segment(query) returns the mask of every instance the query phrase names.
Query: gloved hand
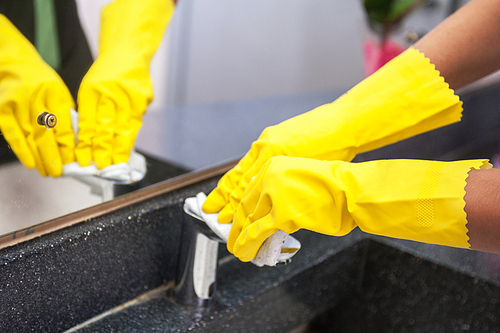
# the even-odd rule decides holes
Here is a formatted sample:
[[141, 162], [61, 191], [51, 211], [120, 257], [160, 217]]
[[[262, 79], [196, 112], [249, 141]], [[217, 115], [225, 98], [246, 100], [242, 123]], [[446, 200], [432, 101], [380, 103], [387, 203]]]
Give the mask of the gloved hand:
[[[20, 161], [28, 168], [36, 167], [41, 175], [57, 177], [62, 174], [62, 165], [75, 161], [74, 150], [74, 136], [71, 128], [70, 115], [70, 109], [75, 107], [69, 91], [57, 73], [45, 63], [31, 44], [12, 24], [5, 16], [0, 14], [0, 128], [4, 137]], [[52, 113], [57, 117], [57, 124], [54, 128], [49, 130], [37, 123], [38, 115], [45, 111]]]
[[79, 127], [76, 157], [80, 166], [88, 166], [93, 160], [98, 169], [102, 169], [110, 165], [127, 162], [137, 134], [142, 123], [142, 118], [147, 106], [153, 99], [153, 91], [149, 73], [150, 62], [160, 43], [166, 26], [173, 11], [174, 3], [170, 0], [148, 0], [144, 1], [128, 0], [116, 0], [102, 9], [99, 46], [99, 55], [82, 81], [78, 94]]
[[339, 160], [350, 161], [358, 153], [367, 151], [458, 121], [461, 117], [461, 103], [424, 55], [415, 49], [410, 48], [332, 103], [321, 106], [311, 111], [265, 129], [257, 141], [253, 143], [250, 150], [231, 171], [222, 177], [215, 190], [210, 193], [203, 207], [205, 213], [215, 213], [221, 211], [218, 220], [222, 223], [230, 223], [236, 208], [247, 185], [269, 159], [274, 156], [285, 156], [302, 157], [326, 160]]
[[355, 163], [340, 161], [321, 161], [310, 159], [286, 157], [274, 157], [268, 161], [247, 188], [237, 209], [228, 240], [228, 250], [242, 260], [247, 262], [254, 257], [262, 243], [278, 229], [290, 234], [300, 229], [306, 229], [327, 235], [340, 236], [347, 234], [357, 226], [367, 233], [455, 247], [469, 248], [464, 198], [466, 182], [469, 170], [491, 167], [487, 161], [477, 160], [446, 162], [415, 160], [386, 160]]

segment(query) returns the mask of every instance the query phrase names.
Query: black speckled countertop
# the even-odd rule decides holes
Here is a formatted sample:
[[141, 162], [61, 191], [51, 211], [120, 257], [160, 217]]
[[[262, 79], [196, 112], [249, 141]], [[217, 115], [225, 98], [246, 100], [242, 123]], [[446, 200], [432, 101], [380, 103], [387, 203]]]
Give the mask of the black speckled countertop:
[[134, 304], [109, 313], [98, 320], [86, 324], [75, 331], [84, 332], [288, 332], [309, 322], [306, 332], [360, 332], [364, 331], [387, 332], [500, 332], [500, 292], [497, 267], [487, 264], [499, 262], [500, 256], [470, 251], [367, 236], [357, 231], [347, 237], [341, 238], [326, 237], [307, 232], [299, 232], [296, 237], [303, 242], [303, 248], [290, 265], [280, 268], [257, 268], [251, 264], [230, 260], [219, 266], [218, 290], [216, 294], [216, 304], [203, 311], [194, 311], [174, 304], [168, 296], [168, 286]]
[[[201, 191], [208, 193], [218, 181], [216, 177], [147, 200], [92, 219], [88, 221], [0, 251], [0, 332], [61, 332], [68, 330], [84, 332], [289, 332], [301, 326], [305, 332], [349, 332], [366, 331], [399, 332], [500, 332], [500, 256], [484, 253], [371, 236], [357, 230], [342, 238], [324, 236], [301, 230], [296, 236], [302, 242], [302, 248], [290, 265], [278, 268], [261, 268], [233, 259], [221, 246], [216, 301], [212, 307], [201, 311], [181, 307], [173, 303], [168, 296], [176, 268], [183, 214], [182, 205], [184, 199]], [[500, 102], [497, 85], [464, 97], [464, 107], [476, 110], [474, 116], [465, 116], [461, 123], [428, 133], [374, 152], [360, 155], [357, 160], [377, 158], [410, 157], [445, 159], [488, 157], [498, 150], [500, 115], [496, 110]]]
[[159, 293], [144, 301], [121, 310], [83, 328], [78, 332], [111, 332], [134, 331], [185, 332], [193, 330], [208, 332], [218, 332], [223, 331], [232, 332], [243, 331], [256, 332], [289, 330], [312, 319], [328, 309], [330, 304], [335, 304], [344, 298], [353, 296], [358, 283], [359, 271], [362, 262], [364, 243], [358, 244], [361, 235], [356, 233], [347, 238], [335, 239], [306, 232], [298, 232], [297, 237], [301, 239], [303, 248], [288, 266], [275, 268], [267, 267], [259, 268], [250, 263], [243, 263], [235, 259], [229, 260], [222, 259], [218, 269], [218, 281], [215, 302], [209, 309], [200, 312], [175, 305], [168, 296], [168, 291]]

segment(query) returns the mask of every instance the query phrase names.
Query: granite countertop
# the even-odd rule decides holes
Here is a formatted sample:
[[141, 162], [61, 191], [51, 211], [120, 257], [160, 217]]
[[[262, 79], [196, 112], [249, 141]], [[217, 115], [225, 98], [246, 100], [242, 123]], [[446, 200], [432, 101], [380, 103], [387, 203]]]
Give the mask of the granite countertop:
[[181, 332], [195, 331], [208, 332], [289, 332], [308, 323], [304, 331], [337, 332], [369, 331], [399, 332], [407, 330], [422, 332], [455, 331], [493, 332], [500, 329], [498, 314], [500, 300], [498, 255], [370, 236], [357, 230], [347, 236], [340, 238], [324, 236], [305, 231], [298, 232], [296, 236], [304, 245], [291, 264], [280, 268], [260, 268], [248, 263], [242, 263], [230, 255], [220, 259], [218, 284], [215, 304], [205, 310], [196, 310], [176, 305], [169, 296], [171, 285], [164, 285], [148, 295], [75, 328], [70, 332], [132, 332], [136, 331]]
[[[366, 331], [401, 332], [500, 332], [500, 255], [443, 247], [368, 235], [356, 230], [344, 237], [331, 237], [300, 230], [296, 235], [303, 246], [290, 265], [278, 268], [260, 268], [236, 260], [220, 247], [217, 289], [213, 306], [202, 311], [178, 306], [168, 296], [176, 269], [183, 213], [182, 206], [183, 200], [201, 191], [209, 193], [219, 178], [213, 177], [93, 218], [87, 221], [5, 249], [0, 250], [0, 332], [59, 332], [67, 330], [82, 332], [186, 332], [191, 331], [214, 332], [298, 332], [343, 332]], [[464, 109], [475, 109], [466, 113], [461, 123], [415, 137], [385, 148], [358, 156], [357, 161], [384, 158], [425, 158], [447, 160], [478, 157], [490, 157], [498, 150], [500, 115], [496, 110], [500, 97], [498, 85], [464, 97]]]

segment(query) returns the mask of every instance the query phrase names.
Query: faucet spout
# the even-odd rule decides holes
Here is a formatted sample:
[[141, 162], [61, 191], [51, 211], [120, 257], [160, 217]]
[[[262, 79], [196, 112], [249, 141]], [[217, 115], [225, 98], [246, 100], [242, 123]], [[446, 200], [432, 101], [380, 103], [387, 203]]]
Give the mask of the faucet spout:
[[177, 304], [194, 307], [205, 307], [209, 306], [215, 294], [216, 286], [218, 251], [219, 242], [222, 242], [204, 223], [189, 215], [185, 214], [183, 224], [177, 272], [172, 297]]

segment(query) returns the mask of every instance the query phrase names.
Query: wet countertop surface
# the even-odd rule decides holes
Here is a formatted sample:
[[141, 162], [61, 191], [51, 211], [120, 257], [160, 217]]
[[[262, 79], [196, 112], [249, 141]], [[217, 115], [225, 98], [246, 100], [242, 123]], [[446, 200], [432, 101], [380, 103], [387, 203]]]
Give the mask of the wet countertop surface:
[[201, 191], [207, 193], [216, 185], [217, 177], [168, 193], [73, 227], [0, 251], [0, 309], [3, 319], [0, 323], [1, 332], [62, 332], [68, 330], [80, 332], [288, 332], [308, 324], [315, 327], [310, 332], [349, 332], [367, 329], [400, 332], [463, 331], [466, 327], [472, 331], [495, 332], [500, 325], [498, 315], [500, 295], [500, 256], [472, 251], [371, 236], [356, 230], [344, 237], [331, 237], [300, 230], [296, 235], [303, 247], [288, 266], [276, 268], [261, 268], [236, 260], [221, 246], [215, 302], [211, 308], [201, 311], [176, 305], [169, 296], [176, 268], [184, 199]]
[[300, 238], [303, 247], [289, 265], [281, 267], [257, 267], [250, 263], [243, 263], [230, 255], [222, 257], [219, 261], [217, 287], [214, 303], [208, 309], [200, 311], [177, 305], [170, 299], [168, 290], [161, 289], [149, 298], [123, 309], [110, 313], [107, 317], [85, 326], [78, 332], [149, 331], [161, 331], [182, 332], [194, 330], [220, 332], [252, 331], [257, 332], [290, 330], [327, 310], [330, 304], [334, 304], [354, 293], [358, 277], [358, 272], [362, 259], [361, 253], [363, 246], [355, 244], [360, 240], [360, 234], [335, 240], [329, 237], [321, 236], [306, 232], [299, 232], [296, 236]]
[[[175, 274], [183, 217], [182, 204], [185, 199], [201, 191], [208, 193], [216, 184], [218, 177], [214, 177], [89, 220], [85, 222], [0, 251], [0, 332], [62, 332], [69, 330], [80, 332], [291, 332], [295, 329], [309, 325], [305, 332], [345, 332], [368, 331], [399, 332], [500, 332], [500, 256], [491, 254], [366, 235], [357, 230], [342, 238], [326, 236], [300, 230], [296, 235], [303, 247], [288, 266], [277, 268], [260, 268], [234, 259], [221, 246], [215, 304], [203, 311], [177, 306], [168, 296]], [[465, 116], [461, 123], [428, 133], [380, 150], [358, 156], [357, 160], [398, 157], [444, 159], [489, 157], [498, 151], [500, 113], [495, 112], [500, 98], [497, 87], [464, 98], [464, 108], [470, 107], [477, 111], [473, 117]]]
[[500, 256], [484, 253], [368, 236], [356, 231], [347, 237], [337, 238], [322, 236], [300, 231], [297, 236], [304, 246], [290, 265], [279, 268], [259, 268], [235, 259], [221, 260], [215, 304], [207, 309], [199, 311], [176, 305], [169, 296], [169, 285], [129, 305], [109, 312], [104, 316], [74, 329], [79, 332], [123, 332], [146, 331], [171, 332], [289, 332], [310, 322], [306, 332], [352, 332], [356, 331], [413, 332], [439, 332], [450, 331], [495, 332], [500, 330], [500, 287]]
[[406, 331], [433, 332], [470, 330], [494, 333], [500, 326], [498, 314], [500, 309], [500, 256], [472, 251], [371, 236], [356, 230], [344, 237], [331, 237], [300, 230], [296, 235], [303, 247], [288, 266], [277, 268], [260, 268], [234, 259], [222, 247], [215, 303], [211, 308], [201, 311], [176, 305], [169, 296], [176, 267], [183, 213], [182, 206], [184, 199], [201, 191], [207, 193], [216, 185], [217, 177], [154, 198], [52, 234], [0, 251], [0, 309], [2, 313], [1, 332], [61, 332], [69, 329], [79, 332], [288, 332], [309, 323], [319, 332], [339, 331], [350, 332], [368, 329], [399, 332]]

